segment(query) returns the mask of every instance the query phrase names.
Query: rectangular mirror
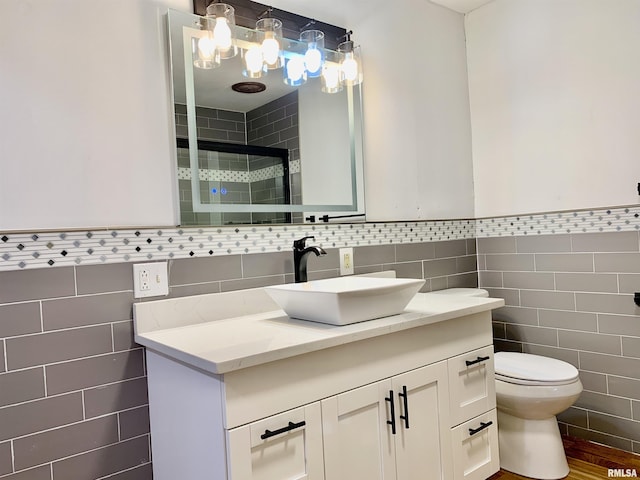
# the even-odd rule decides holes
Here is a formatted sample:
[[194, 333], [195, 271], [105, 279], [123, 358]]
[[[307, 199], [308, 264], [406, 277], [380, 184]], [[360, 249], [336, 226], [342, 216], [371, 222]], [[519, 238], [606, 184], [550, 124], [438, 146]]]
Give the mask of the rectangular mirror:
[[[293, 223], [339, 219], [364, 220], [362, 106], [360, 85], [343, 88], [340, 92], [329, 94], [322, 91], [320, 78], [309, 78], [304, 85], [294, 87], [284, 84], [282, 69], [269, 70], [267, 75], [255, 80], [242, 76], [244, 54], [256, 32], [248, 27], [235, 26], [235, 38], [240, 51], [235, 57], [222, 60], [218, 68], [204, 69], [194, 67], [194, 46], [203, 34], [200, 15], [169, 10], [168, 19], [174, 102], [181, 225], [209, 225]], [[305, 45], [295, 40], [283, 39], [286, 51], [299, 52]], [[326, 49], [326, 58], [330, 61], [336, 52]], [[245, 93], [231, 89], [238, 83], [239, 89], [259, 92]]]

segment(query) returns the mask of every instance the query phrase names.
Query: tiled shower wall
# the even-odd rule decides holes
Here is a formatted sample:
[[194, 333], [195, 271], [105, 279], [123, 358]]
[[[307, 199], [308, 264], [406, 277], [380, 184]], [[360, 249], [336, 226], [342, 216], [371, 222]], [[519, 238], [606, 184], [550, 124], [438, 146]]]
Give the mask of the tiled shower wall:
[[[290, 172], [289, 177], [290, 204], [300, 204], [302, 200], [299, 160], [300, 156], [298, 122], [298, 92], [294, 91], [246, 113], [201, 107], [196, 107], [197, 139], [229, 143], [289, 149]], [[181, 225], [204, 225], [263, 224], [290, 223], [290, 214], [272, 212], [260, 213], [213, 213], [193, 212], [191, 190], [189, 149], [178, 147], [179, 186]], [[227, 180], [215, 185], [207, 181], [201, 180], [201, 198], [209, 198], [211, 186], [225, 187], [228, 192], [227, 201], [233, 199], [232, 203], [247, 203], [250, 197], [254, 203], [266, 203], [279, 204], [284, 202], [283, 186], [284, 182], [281, 176], [276, 175], [269, 178], [247, 182]], [[228, 171], [255, 171], [272, 165], [275, 161], [249, 157], [249, 163], [239, 164], [232, 161], [225, 166], [211, 162], [211, 158], [218, 159], [217, 154], [200, 150], [199, 156], [201, 168]], [[175, 104], [176, 134], [178, 138], [188, 138], [186, 105]], [[302, 223], [302, 214], [293, 214], [294, 223]], [[235, 156], [242, 157], [238, 154], [224, 154], [225, 158]]]
[[[246, 117], [247, 143], [253, 145], [289, 149], [290, 166], [297, 164], [301, 158], [300, 153], [298, 91], [294, 91], [247, 113]], [[300, 168], [292, 168], [289, 178], [290, 188], [290, 204], [302, 204], [301, 178]], [[277, 198], [280, 194], [280, 185], [276, 184], [277, 178], [252, 183], [252, 191], [271, 198]], [[277, 223], [278, 219], [274, 222], [264, 221], [276, 215], [272, 213], [254, 215], [256, 221], [252, 223]], [[302, 223], [302, 214], [293, 214], [293, 223]], [[271, 203], [280, 203], [276, 201]]]
[[[90, 264], [0, 271], [0, 479], [5, 480], [148, 480], [152, 478], [151, 467], [147, 392], [143, 350], [132, 340], [132, 263]], [[393, 269], [402, 277], [426, 278], [425, 290], [477, 285], [476, 239], [465, 239], [396, 244], [389, 238], [381, 245], [354, 247], [354, 261], [356, 274]], [[234, 254], [170, 260], [170, 296], [179, 296], [241, 289], [293, 281], [292, 254], [288, 251], [278, 253]], [[339, 274], [338, 248], [327, 248], [327, 256], [309, 259], [310, 279], [333, 277]]]
[[[552, 235], [537, 234], [537, 223], [533, 232], [520, 221], [516, 221], [519, 233], [478, 239], [479, 285], [490, 290], [491, 296], [504, 298], [507, 306], [494, 312], [494, 334], [496, 349], [540, 354], [568, 361], [579, 369], [584, 391], [575, 406], [559, 416], [562, 432], [640, 454], [640, 308], [634, 304], [633, 293], [640, 290], [640, 242], [636, 214], [628, 216], [637, 224], [628, 231], [615, 231], [608, 233], [559, 233]], [[571, 222], [551, 220], [558, 232], [569, 230], [580, 231], [572, 215]], [[588, 223], [593, 216], [586, 214], [586, 223], [578, 219], [580, 226]], [[514, 222], [501, 222], [514, 231]], [[485, 228], [492, 222], [484, 222]], [[534, 234], [522, 235], [528, 231]]]
[[[185, 148], [177, 148], [179, 201], [180, 205], [180, 221], [182, 225], [201, 225], [251, 223], [251, 215], [247, 213], [219, 213], [193, 212], [189, 151]], [[245, 116], [242, 112], [238, 112], [201, 107], [196, 107], [197, 139], [237, 144], [246, 144], [246, 127]], [[239, 154], [221, 154], [226, 160], [220, 165], [217, 153], [203, 151], [199, 151], [199, 167], [205, 169], [224, 170], [230, 173], [247, 170], [247, 162], [238, 161]], [[245, 183], [228, 179], [214, 185], [204, 180], [200, 181], [201, 196], [206, 202], [210, 195], [210, 186], [216, 186], [219, 190], [222, 186], [227, 189], [231, 198], [238, 203], [248, 202], [249, 196], [249, 186]], [[178, 138], [188, 138], [186, 105], [175, 104], [175, 116], [176, 134]], [[180, 170], [188, 172], [189, 176], [185, 178], [180, 174]]]

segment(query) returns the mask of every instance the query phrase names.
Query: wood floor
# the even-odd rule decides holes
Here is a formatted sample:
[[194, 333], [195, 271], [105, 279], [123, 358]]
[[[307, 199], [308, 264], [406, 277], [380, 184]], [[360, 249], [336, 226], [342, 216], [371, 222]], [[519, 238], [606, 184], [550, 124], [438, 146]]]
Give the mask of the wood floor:
[[[602, 480], [609, 477], [607, 469], [635, 469], [640, 476], [640, 456], [634, 454], [592, 443], [578, 439], [565, 437], [563, 440], [570, 470], [567, 480]], [[501, 470], [487, 480], [531, 480], [525, 477]]]

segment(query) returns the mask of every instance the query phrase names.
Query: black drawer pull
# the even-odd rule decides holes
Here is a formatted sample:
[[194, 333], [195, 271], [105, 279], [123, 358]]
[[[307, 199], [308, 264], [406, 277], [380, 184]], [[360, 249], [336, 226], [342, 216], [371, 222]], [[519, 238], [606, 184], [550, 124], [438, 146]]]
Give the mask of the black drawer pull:
[[467, 367], [483, 362], [490, 359], [490, 356], [482, 357], [478, 356], [477, 359], [470, 361], [471, 360], [466, 360], [466, 363], [465, 361]]
[[390, 414], [391, 420], [387, 420], [387, 424], [391, 425], [392, 430], [392, 434], [395, 435], [396, 434], [395, 411], [394, 399], [393, 390], [389, 390], [389, 397], [385, 397], [385, 401], [390, 402]]
[[480, 422], [480, 427], [479, 427], [475, 429], [469, 428], [469, 435], [471, 436], [476, 434], [493, 424], [493, 423], [494, 422], [491, 421], [487, 422]]
[[404, 415], [400, 415], [399, 418], [405, 421], [405, 428], [409, 430], [409, 420], [408, 401], [407, 388], [405, 384], [403, 387], [402, 393], [401, 391], [398, 395], [403, 399], [404, 409]]
[[302, 421], [298, 423], [289, 422], [288, 425], [277, 430], [271, 431], [267, 429], [265, 430], [264, 434], [262, 434], [260, 438], [263, 440], [280, 434], [288, 432], [306, 425], [306, 421]]

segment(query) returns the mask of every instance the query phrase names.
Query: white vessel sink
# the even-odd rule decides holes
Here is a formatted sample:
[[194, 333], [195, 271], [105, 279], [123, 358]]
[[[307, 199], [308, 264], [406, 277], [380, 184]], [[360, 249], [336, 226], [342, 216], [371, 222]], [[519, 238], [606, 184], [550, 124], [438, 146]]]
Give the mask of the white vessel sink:
[[265, 287], [265, 290], [289, 317], [336, 325], [346, 325], [401, 313], [409, 302], [424, 284], [425, 280], [416, 279], [363, 277], [342, 277], [290, 284]]

